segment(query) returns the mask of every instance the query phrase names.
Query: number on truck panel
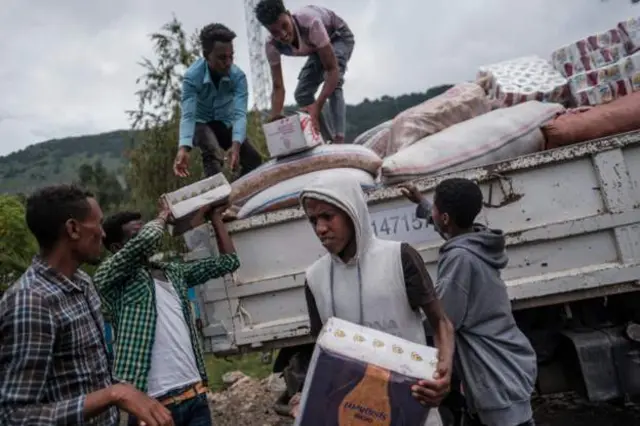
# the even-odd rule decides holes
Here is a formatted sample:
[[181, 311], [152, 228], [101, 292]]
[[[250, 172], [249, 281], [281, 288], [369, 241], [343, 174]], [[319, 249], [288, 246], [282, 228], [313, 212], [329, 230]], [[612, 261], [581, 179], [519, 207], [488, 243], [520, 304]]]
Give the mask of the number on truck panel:
[[423, 220], [419, 218], [413, 213], [410, 219], [407, 214], [399, 215], [386, 216], [378, 220], [374, 219], [371, 223], [376, 236], [380, 236], [380, 234], [388, 236], [404, 232], [416, 231], [421, 229], [424, 227]]

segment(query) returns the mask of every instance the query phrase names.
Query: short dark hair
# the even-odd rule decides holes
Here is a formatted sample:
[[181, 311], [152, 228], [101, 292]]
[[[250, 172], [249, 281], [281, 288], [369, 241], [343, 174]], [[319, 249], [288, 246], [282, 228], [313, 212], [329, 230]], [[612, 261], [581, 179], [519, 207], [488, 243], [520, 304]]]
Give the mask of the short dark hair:
[[474, 182], [468, 179], [460, 178], [452, 178], [441, 181], [437, 186], [435, 190], [434, 202], [440, 214], [447, 213], [458, 227], [463, 228], [468, 228], [472, 226], [483, 205], [483, 195], [478, 185]]
[[262, 0], [255, 6], [254, 11], [256, 17], [260, 23], [264, 26], [269, 26], [276, 22], [281, 14], [287, 13], [287, 9], [284, 5], [282, 0]]
[[62, 230], [68, 220], [73, 219], [81, 221], [86, 219], [92, 209], [87, 199], [95, 197], [92, 193], [73, 185], [54, 185], [37, 190], [27, 198], [25, 219], [28, 227], [36, 239], [41, 249], [47, 250], [53, 248], [59, 240]]
[[129, 211], [123, 211], [110, 216], [103, 222], [103, 229], [105, 236], [103, 239], [103, 245], [110, 250], [110, 246], [115, 243], [120, 243], [124, 240], [123, 226], [130, 222], [140, 220], [142, 217], [141, 213]]
[[236, 37], [236, 33], [224, 25], [219, 23], [213, 23], [204, 27], [200, 32], [199, 38], [203, 53], [206, 57], [213, 49], [216, 42], [231, 43]]

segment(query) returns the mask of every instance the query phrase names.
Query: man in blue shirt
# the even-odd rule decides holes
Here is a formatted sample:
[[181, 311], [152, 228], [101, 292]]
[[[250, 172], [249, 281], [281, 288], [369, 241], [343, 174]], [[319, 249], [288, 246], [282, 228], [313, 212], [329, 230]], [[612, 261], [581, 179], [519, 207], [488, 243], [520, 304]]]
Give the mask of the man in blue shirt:
[[204, 27], [200, 34], [203, 57], [191, 65], [184, 75], [181, 104], [182, 113], [179, 134], [179, 148], [174, 164], [174, 173], [182, 178], [189, 175], [189, 158], [192, 147], [196, 146], [201, 150], [205, 176], [211, 176], [221, 171], [223, 161], [216, 153], [218, 146], [226, 151], [230, 149], [229, 164], [231, 170], [235, 170], [239, 163], [242, 176], [262, 164], [262, 157], [249, 142], [246, 135], [247, 123], [248, 89], [245, 73], [233, 63], [234, 52], [232, 43], [237, 35], [223, 24], [214, 23]]

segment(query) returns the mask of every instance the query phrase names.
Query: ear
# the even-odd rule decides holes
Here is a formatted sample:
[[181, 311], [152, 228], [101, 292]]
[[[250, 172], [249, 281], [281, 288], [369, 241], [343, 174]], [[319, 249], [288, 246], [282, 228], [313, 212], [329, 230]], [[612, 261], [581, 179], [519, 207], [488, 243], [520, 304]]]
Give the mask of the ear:
[[450, 217], [448, 213], [444, 213], [441, 215], [441, 219], [444, 226], [449, 226], [450, 224]]
[[74, 241], [76, 241], [80, 239], [80, 230], [79, 223], [74, 219], [70, 219], [65, 222], [65, 229], [69, 238]]

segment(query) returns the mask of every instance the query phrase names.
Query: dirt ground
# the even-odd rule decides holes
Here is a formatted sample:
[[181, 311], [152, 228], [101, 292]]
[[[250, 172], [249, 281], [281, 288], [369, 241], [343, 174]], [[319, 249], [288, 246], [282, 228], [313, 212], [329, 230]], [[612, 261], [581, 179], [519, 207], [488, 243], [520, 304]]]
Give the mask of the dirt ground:
[[[273, 412], [272, 405], [282, 390], [283, 383], [279, 378], [272, 376], [266, 379], [259, 380], [248, 377], [240, 373], [230, 373], [225, 381], [228, 386], [226, 390], [209, 395], [214, 426], [289, 426], [293, 424], [292, 420], [281, 417]], [[629, 426], [640, 425], [640, 404], [592, 404], [571, 393], [535, 398], [533, 403], [536, 422], [537, 426]]]

